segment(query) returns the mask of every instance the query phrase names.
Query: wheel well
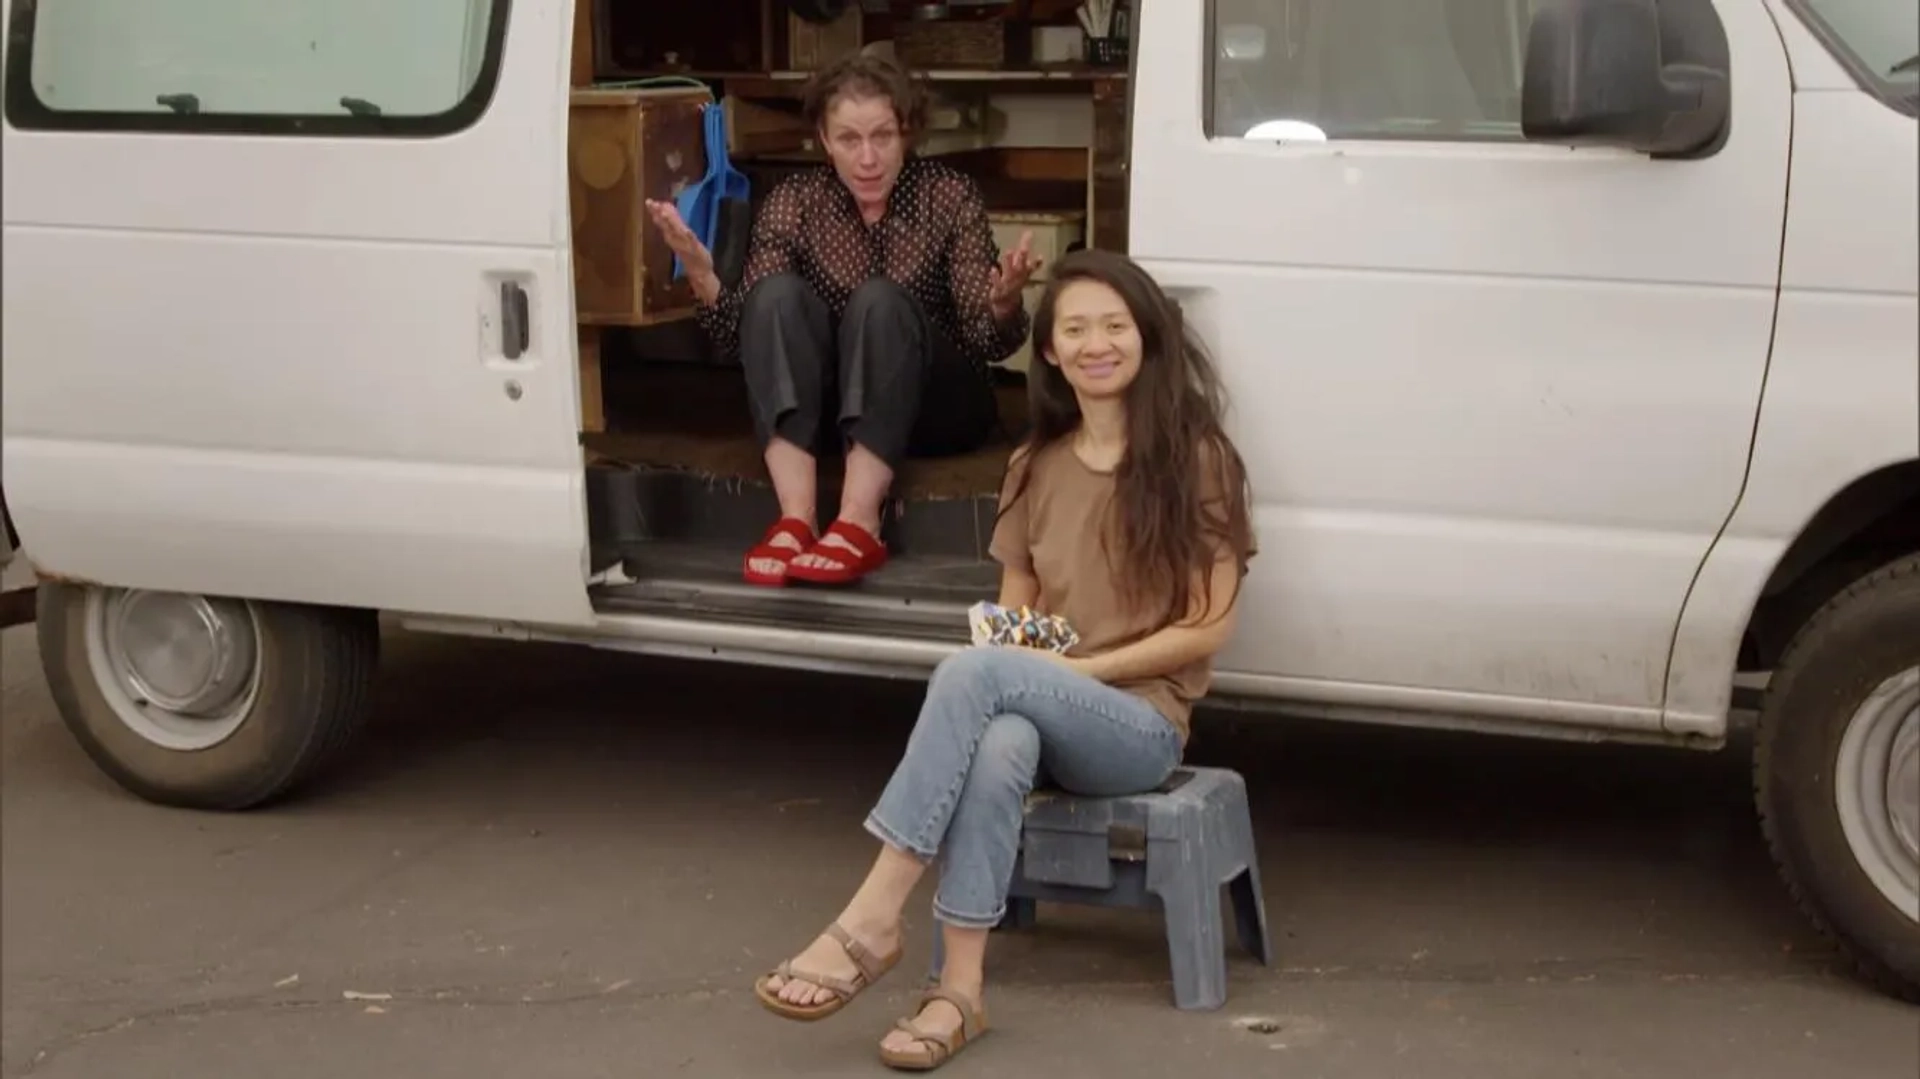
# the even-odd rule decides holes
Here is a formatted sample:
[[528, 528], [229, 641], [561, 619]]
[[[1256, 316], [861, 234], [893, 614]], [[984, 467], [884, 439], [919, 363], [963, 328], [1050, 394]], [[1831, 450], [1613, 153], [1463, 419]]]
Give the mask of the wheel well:
[[1740, 659], [1740, 669], [1748, 671], [1770, 670], [1776, 664], [1792, 637], [1813, 613], [1859, 577], [1905, 554], [1920, 550], [1920, 463], [1920, 459], [1901, 462], [1867, 474], [1838, 492], [1814, 515], [1783, 556], [1763, 588], [1747, 628]]

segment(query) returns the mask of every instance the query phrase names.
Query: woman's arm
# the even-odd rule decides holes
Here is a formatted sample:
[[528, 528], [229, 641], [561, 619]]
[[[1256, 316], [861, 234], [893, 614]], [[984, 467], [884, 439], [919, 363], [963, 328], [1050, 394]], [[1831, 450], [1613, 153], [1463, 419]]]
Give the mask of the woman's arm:
[[804, 214], [802, 192], [794, 181], [779, 184], [768, 196], [756, 218], [742, 276], [736, 287], [726, 289], [716, 274], [708, 273], [701, 279], [689, 279], [698, 302], [697, 319], [719, 356], [731, 356], [737, 348], [739, 324], [745, 295], [763, 279], [795, 268], [794, 252]]
[[947, 252], [954, 314], [962, 350], [970, 357], [985, 363], [997, 362], [1017, 352], [1030, 330], [1030, 318], [1023, 303], [1016, 302], [1009, 311], [996, 312], [991, 305], [995, 270], [998, 265], [997, 250], [984, 200], [975, 184], [965, 180], [958, 194], [955, 224]]
[[1073, 658], [1070, 664], [1078, 670], [1108, 684], [1130, 682], [1166, 675], [1216, 654], [1228, 643], [1237, 623], [1237, 602], [1242, 572], [1236, 561], [1230, 558], [1215, 562], [1209, 574], [1195, 582], [1188, 617], [1131, 644], [1097, 656]]
[[1040, 584], [1033, 567], [1028, 532], [1028, 511], [1033, 495], [1022, 489], [1026, 483], [1030, 450], [1024, 444], [1012, 450], [1003, 480], [995, 524], [989, 545], [991, 556], [1003, 566], [998, 602], [1001, 607], [1034, 606], [1039, 600]]
[[1034, 605], [1038, 601], [1040, 590], [1039, 581], [1029, 570], [1009, 567], [1004, 567], [997, 602], [1001, 607], [1014, 608]]

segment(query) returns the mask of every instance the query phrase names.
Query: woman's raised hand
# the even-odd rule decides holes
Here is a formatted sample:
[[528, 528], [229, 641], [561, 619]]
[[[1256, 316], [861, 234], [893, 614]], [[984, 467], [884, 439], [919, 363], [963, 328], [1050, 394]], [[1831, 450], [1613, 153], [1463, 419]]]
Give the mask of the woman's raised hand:
[[997, 317], [1004, 319], [1010, 317], [1021, 302], [1023, 290], [1041, 266], [1041, 261], [1031, 252], [1032, 234], [1031, 230], [1023, 232], [1017, 247], [1003, 253], [992, 273], [989, 300]]
[[712, 282], [716, 293], [718, 282], [711, 253], [684, 221], [673, 203], [665, 201], [648, 199], [645, 204], [649, 216], [683, 266], [686, 277], [704, 301], [711, 302], [712, 297], [705, 295], [705, 283]]

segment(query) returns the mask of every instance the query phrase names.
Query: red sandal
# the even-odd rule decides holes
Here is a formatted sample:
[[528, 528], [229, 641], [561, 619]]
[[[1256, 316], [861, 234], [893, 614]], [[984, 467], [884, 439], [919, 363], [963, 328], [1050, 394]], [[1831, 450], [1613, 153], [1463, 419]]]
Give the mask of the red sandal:
[[[791, 565], [787, 572], [790, 579], [825, 585], [838, 585], [851, 583], [880, 568], [888, 559], [887, 549], [875, 536], [859, 526], [843, 520], [836, 520], [821, 538], [807, 549], [806, 553], [831, 563], [823, 566]], [[838, 537], [843, 544], [828, 544], [823, 541], [829, 536]]]
[[[743, 577], [749, 584], [777, 587], [785, 585], [792, 560], [818, 543], [812, 525], [805, 521], [794, 517], [782, 517], [771, 526], [758, 544], [747, 552], [743, 565]], [[756, 571], [753, 563], [763, 560], [778, 560], [781, 568], [776, 572]], [[773, 541], [784, 536], [795, 542], [797, 547], [776, 545]]]

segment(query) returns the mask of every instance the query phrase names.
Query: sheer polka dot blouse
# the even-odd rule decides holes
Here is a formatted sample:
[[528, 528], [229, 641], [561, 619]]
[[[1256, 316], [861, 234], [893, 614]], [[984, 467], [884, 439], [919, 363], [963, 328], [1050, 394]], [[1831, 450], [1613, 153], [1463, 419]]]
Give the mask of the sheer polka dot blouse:
[[698, 315], [715, 348], [728, 357], [736, 353], [742, 298], [759, 280], [784, 272], [798, 272], [839, 317], [856, 287], [879, 275], [906, 288], [919, 300], [942, 333], [981, 371], [1016, 352], [1027, 336], [1030, 320], [1022, 304], [1005, 324], [995, 320], [989, 302], [992, 274], [999, 256], [981, 192], [970, 178], [948, 166], [925, 159], [909, 157], [889, 198], [885, 216], [873, 226], [865, 223], [850, 192], [828, 166], [790, 177], [770, 192], [758, 214], [741, 280]]

